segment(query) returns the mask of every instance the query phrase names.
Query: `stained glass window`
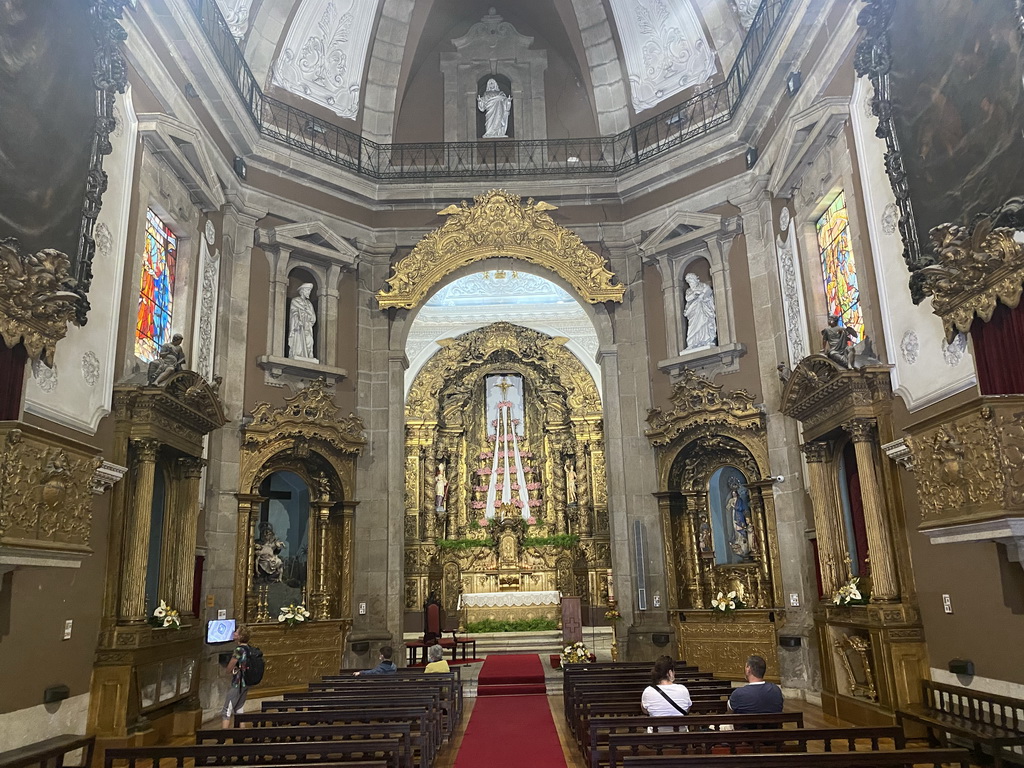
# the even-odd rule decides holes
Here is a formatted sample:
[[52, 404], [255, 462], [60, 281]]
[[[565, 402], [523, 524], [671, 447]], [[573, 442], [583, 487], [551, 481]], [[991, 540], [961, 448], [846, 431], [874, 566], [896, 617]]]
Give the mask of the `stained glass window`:
[[150, 208], [147, 212], [147, 219], [136, 331], [135, 354], [146, 362], [156, 359], [161, 345], [170, 341], [172, 311], [175, 277], [177, 237]]
[[858, 333], [857, 339], [863, 338], [864, 326], [859, 297], [859, 285], [856, 272], [856, 264], [851, 245], [848, 215], [844, 192], [840, 192], [815, 224], [823, 274], [828, 314], [840, 317], [840, 325], [854, 328]]

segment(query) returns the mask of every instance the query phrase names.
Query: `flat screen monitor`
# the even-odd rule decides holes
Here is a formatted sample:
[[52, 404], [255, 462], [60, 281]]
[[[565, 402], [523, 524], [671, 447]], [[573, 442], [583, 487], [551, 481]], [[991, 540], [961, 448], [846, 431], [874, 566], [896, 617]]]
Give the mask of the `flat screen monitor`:
[[208, 624], [206, 640], [207, 644], [217, 644], [231, 642], [233, 634], [236, 628], [236, 619], [220, 619], [218, 620], [210, 620]]

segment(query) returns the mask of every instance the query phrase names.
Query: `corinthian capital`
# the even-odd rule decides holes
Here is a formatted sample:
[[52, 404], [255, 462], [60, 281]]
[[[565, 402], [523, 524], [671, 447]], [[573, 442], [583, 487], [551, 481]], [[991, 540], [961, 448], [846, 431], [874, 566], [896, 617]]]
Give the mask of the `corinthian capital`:
[[872, 442], [875, 438], [875, 432], [876, 424], [874, 419], [866, 418], [858, 418], [845, 423], [842, 426], [844, 430], [850, 434], [853, 442]]
[[131, 446], [134, 451], [136, 460], [146, 462], [155, 462], [160, 445], [158, 440], [150, 438], [144, 438], [142, 439], [135, 439], [131, 441]]
[[814, 441], [803, 444], [801, 447], [808, 463], [823, 463], [827, 461], [829, 457], [829, 444], [824, 441]]

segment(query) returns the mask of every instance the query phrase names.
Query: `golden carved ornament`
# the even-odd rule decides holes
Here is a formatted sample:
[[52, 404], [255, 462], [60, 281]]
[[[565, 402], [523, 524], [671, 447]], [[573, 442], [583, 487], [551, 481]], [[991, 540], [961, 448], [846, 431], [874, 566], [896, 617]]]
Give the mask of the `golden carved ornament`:
[[324, 380], [318, 379], [292, 397], [286, 398], [284, 406], [275, 407], [265, 402], [258, 403], [252, 410], [252, 421], [244, 428], [240, 464], [240, 487], [244, 489], [252, 488], [258, 483], [260, 470], [274, 457], [289, 450], [293, 459], [303, 461], [309, 458], [311, 451], [315, 450], [331, 464], [342, 486], [344, 499], [352, 498], [354, 491], [354, 457], [362, 452], [366, 442], [364, 425], [356, 415], [341, 417]]
[[994, 227], [995, 218], [987, 215], [968, 227], [946, 224], [933, 228], [930, 233], [932, 244], [938, 255], [938, 263], [921, 269], [923, 293], [933, 296], [932, 310], [942, 319], [947, 342], [952, 342], [959, 331], [967, 334], [976, 316], [987, 323], [1000, 302], [1011, 308], [1018, 306], [1024, 284], [1024, 246], [1015, 239], [1016, 229], [1009, 227]]
[[93, 501], [92, 482], [94, 470], [102, 463], [94, 448], [58, 437], [41, 429], [17, 422], [6, 422], [0, 427], [0, 544], [7, 546], [25, 546], [37, 551], [53, 550], [63, 552], [89, 553]]
[[803, 423], [805, 428], [805, 438], [811, 439], [854, 418], [875, 416], [873, 405], [891, 399], [891, 387], [887, 365], [870, 365], [852, 369], [843, 368], [824, 355], [814, 354], [801, 360], [786, 379], [783, 389], [781, 409], [783, 413]]
[[406, 404], [407, 423], [419, 423], [436, 419], [440, 411], [438, 400], [440, 393], [446, 382], [459, 372], [482, 364], [497, 353], [515, 358], [525, 363], [535, 363], [555, 376], [566, 390], [566, 400], [574, 417], [583, 418], [601, 414], [600, 396], [592, 377], [580, 361], [564, 346], [568, 340], [564, 337], [551, 337], [537, 331], [505, 322], [499, 322], [438, 343], [442, 348], [430, 358], [417, 375], [410, 389]]
[[393, 265], [393, 274], [387, 279], [388, 287], [376, 293], [380, 309], [395, 307], [410, 309], [421, 303], [432, 287], [453, 271], [469, 264], [495, 257], [511, 257], [538, 265], [555, 273], [572, 285], [583, 299], [592, 304], [608, 301], [621, 302], [625, 289], [607, 267], [603, 258], [585, 246], [575, 233], [557, 224], [548, 213], [556, 207], [530, 198], [523, 204], [519, 196], [498, 189], [475, 197], [472, 207], [464, 201], [459, 205], [451, 205], [438, 213], [448, 218], [442, 226], [425, 236], [407, 257]]
[[764, 428], [764, 415], [754, 405], [754, 397], [744, 390], [723, 394], [722, 387], [686, 368], [679, 380], [674, 385], [670, 399], [675, 407], [667, 413], [658, 408], [651, 409], [646, 419], [650, 428], [645, 433], [653, 446], [666, 446], [682, 434], [702, 424], [727, 422], [741, 429], [759, 430]]
[[1024, 396], [994, 396], [979, 398], [950, 413], [911, 428], [908, 439], [913, 457], [922, 518], [920, 528], [924, 530], [985, 521], [1024, 513]]
[[75, 319], [78, 296], [74, 291], [75, 282], [70, 274], [71, 264], [67, 255], [54, 249], [45, 249], [33, 254], [24, 253], [16, 238], [0, 239], [0, 335], [9, 348], [20, 342], [24, 344], [30, 358], [41, 358], [46, 365], [52, 367], [56, 343], [66, 335], [68, 323]]

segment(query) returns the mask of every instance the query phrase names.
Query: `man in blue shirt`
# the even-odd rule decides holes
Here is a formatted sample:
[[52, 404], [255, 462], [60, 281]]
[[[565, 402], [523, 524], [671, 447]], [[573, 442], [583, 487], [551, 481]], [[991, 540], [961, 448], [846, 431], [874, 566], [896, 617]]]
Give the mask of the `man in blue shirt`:
[[378, 665], [372, 669], [354, 672], [354, 676], [365, 675], [394, 674], [398, 670], [392, 659], [393, 649], [389, 646], [383, 646], [380, 650], [379, 661]]
[[733, 712], [740, 714], [759, 714], [780, 713], [783, 709], [783, 695], [781, 689], [773, 683], [765, 682], [766, 662], [761, 656], [753, 655], [747, 659], [745, 666], [745, 677], [748, 682], [746, 686], [734, 690], [729, 698], [728, 709]]

